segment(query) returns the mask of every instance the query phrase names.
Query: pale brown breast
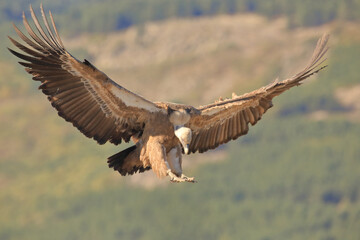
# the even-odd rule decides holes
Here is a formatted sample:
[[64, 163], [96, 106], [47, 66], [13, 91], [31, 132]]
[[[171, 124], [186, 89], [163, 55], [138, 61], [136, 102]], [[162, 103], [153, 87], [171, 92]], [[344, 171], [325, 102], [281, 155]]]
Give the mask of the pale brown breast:
[[156, 138], [159, 142], [161, 144], [165, 147], [167, 152], [169, 152], [169, 151], [180, 143], [178, 139], [175, 135], [174, 128], [173, 124], [170, 121], [168, 116], [161, 113], [153, 113], [147, 122], [146, 122], [144, 131], [142, 137], [143, 141], [145, 142], [147, 141], [149, 137], [156, 137]]

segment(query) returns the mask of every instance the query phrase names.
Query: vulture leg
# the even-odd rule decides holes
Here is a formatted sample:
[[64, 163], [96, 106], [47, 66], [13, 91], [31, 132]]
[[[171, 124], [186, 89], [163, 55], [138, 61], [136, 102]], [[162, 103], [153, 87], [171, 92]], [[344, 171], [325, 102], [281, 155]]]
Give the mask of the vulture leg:
[[167, 173], [169, 175], [171, 183], [172, 182], [177, 182], [175, 183], [184, 182], [195, 182], [194, 178], [192, 178], [188, 177], [183, 174], [182, 173], [182, 165], [181, 167], [182, 161], [182, 156], [181, 149], [180, 145], [179, 145], [172, 149], [171, 149], [167, 155], [167, 162], [169, 166], [169, 170], [168, 168]]
[[172, 173], [173, 173], [177, 176], [181, 176], [182, 172], [182, 158], [181, 149], [179, 145], [170, 150], [167, 154], [167, 160], [168, 166]]

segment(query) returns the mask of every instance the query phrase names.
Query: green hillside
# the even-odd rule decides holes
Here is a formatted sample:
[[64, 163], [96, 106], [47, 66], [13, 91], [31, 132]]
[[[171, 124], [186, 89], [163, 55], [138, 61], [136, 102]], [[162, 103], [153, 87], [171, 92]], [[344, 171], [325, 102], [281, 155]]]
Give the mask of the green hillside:
[[[42, 2], [55, 13], [62, 15], [59, 20], [62, 26], [67, 26], [65, 30], [73, 34], [79, 31], [105, 32], [122, 29], [152, 21], [162, 21], [167, 19], [180, 18], [197, 18], [207, 16], [214, 16], [224, 14], [249, 13], [257, 13], [272, 19], [282, 16], [286, 16], [289, 20], [289, 27], [320, 25], [335, 20], [347, 20], [359, 22], [360, 18], [360, 0], [344, 0], [340, 1], [334, 0], [269, 0], [265, 1], [261, 0], [152, 0], [124, 0], [120, 1], [114, 0], [65, 0], [61, 1], [49, 0], [3, 0], [0, 4], [0, 21], [20, 21], [23, 9], [30, 3], [37, 7]], [[72, 24], [75, 20], [77, 24]]]
[[[170, 184], [167, 179], [158, 181], [152, 172], [124, 178], [107, 167], [105, 158], [128, 146], [99, 145], [84, 136], [58, 116], [41, 92], [37, 90], [38, 83], [32, 81], [4, 47], [0, 52], [0, 194], [0, 240], [21, 239], [242, 239], [273, 240], [284, 239], [355, 240], [360, 238], [360, 110], [358, 106], [359, 92], [350, 91], [360, 85], [360, 29], [358, 24], [339, 20], [325, 25], [304, 28], [288, 29], [289, 23], [285, 18], [269, 19], [251, 14], [235, 14], [189, 19], [174, 19], [132, 27], [124, 31], [105, 34], [80, 32], [75, 36], [69, 33], [63, 41], [73, 55], [88, 59], [120, 84], [152, 100], [166, 100], [198, 105], [212, 102], [220, 96], [231, 96], [232, 91], [240, 94], [267, 84], [278, 76], [285, 78], [297, 72], [308, 60], [319, 36], [328, 31], [331, 35], [327, 68], [301, 86], [283, 94], [274, 101], [274, 106], [257, 125], [250, 129], [249, 134], [214, 151], [185, 157], [185, 172], [198, 180], [198, 184]], [[6, 23], [1, 25], [2, 36], [15, 34]], [[349, 99], [346, 105], [338, 93], [340, 89]], [[58, 24], [61, 30], [73, 26], [63, 24], [62, 20]], [[81, 2], [67, 1], [76, 9]], [[1, 45], [10, 46], [10, 42], [3, 39]], [[64, 17], [59, 9], [57, 20]]]

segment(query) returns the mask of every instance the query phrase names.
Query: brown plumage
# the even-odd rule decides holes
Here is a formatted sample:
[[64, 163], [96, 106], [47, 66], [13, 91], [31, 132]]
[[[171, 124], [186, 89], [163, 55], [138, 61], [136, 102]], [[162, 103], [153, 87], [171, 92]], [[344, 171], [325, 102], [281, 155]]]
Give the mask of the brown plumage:
[[86, 136], [95, 140], [101, 145], [108, 141], [114, 144], [119, 144], [123, 141], [127, 142], [131, 140], [136, 144], [108, 158], [109, 167], [113, 168], [123, 175], [132, 174], [152, 169], [160, 178], [169, 175], [171, 180], [177, 182], [194, 182], [194, 178], [189, 178], [182, 174], [182, 153], [188, 154], [198, 152], [202, 153], [247, 133], [249, 129], [249, 124], [253, 125], [257, 123], [268, 109], [272, 107], [272, 99], [283, 92], [294, 86], [300, 85], [303, 80], [324, 68], [319, 66], [324, 62], [323, 57], [327, 50], [326, 46], [328, 39], [327, 34], [320, 38], [309, 64], [300, 72], [291, 78], [273, 83], [252, 92], [237, 96], [234, 92], [231, 99], [220, 99], [214, 103], [196, 108], [180, 104], [149, 101], [140, 96], [133, 93], [114, 82], [106, 75], [86, 60], [80, 62], [66, 50], [60, 38], [50, 11], [50, 25], [41, 4], [41, 12], [45, 29], [42, 28], [31, 6], [30, 11], [37, 33], [32, 30], [23, 12], [23, 23], [30, 37], [25, 36], [14, 24], [15, 31], [25, 44], [20, 43], [9, 36], [10, 41], [25, 54], [9, 49], [14, 55], [23, 60], [19, 63], [24, 66], [26, 71], [33, 75], [33, 80], [42, 82], [39, 87], [49, 100], [60, 116], [71, 123]]

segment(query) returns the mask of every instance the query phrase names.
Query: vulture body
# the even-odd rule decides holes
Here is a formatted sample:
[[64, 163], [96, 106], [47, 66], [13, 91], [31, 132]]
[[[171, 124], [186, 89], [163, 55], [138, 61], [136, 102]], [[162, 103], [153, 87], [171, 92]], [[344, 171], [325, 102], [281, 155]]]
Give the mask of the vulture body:
[[31, 6], [30, 11], [37, 33], [30, 26], [23, 12], [23, 23], [30, 37], [26, 36], [14, 25], [15, 30], [25, 44], [19, 42], [10, 37], [10, 41], [25, 54], [9, 49], [11, 53], [21, 59], [20, 64], [24, 66], [26, 71], [33, 75], [33, 80], [42, 82], [39, 88], [45, 94], [60, 116], [71, 123], [86, 136], [95, 140], [100, 144], [110, 142], [117, 145], [123, 141], [127, 142], [131, 140], [136, 144], [108, 158], [108, 166], [118, 171], [123, 176], [152, 169], [159, 178], [169, 176], [172, 182], [194, 182], [194, 178], [189, 178], [182, 173], [182, 154], [201, 153], [225, 143], [247, 133], [250, 125], [256, 124], [267, 110], [272, 107], [272, 99], [283, 92], [294, 86], [300, 85], [302, 81], [322, 69], [323, 57], [327, 50], [326, 46], [328, 39], [327, 34], [320, 38], [309, 63], [302, 71], [288, 79], [275, 82], [252, 92], [239, 96], [233, 94], [232, 99], [221, 100], [205, 106], [195, 107], [180, 104], [161, 102], [151, 102], [117, 84], [106, 75], [86, 60], [82, 62], [73, 57], [65, 48], [60, 38], [50, 11], [50, 24], [41, 4], [41, 13], [45, 29], [40, 24]]

